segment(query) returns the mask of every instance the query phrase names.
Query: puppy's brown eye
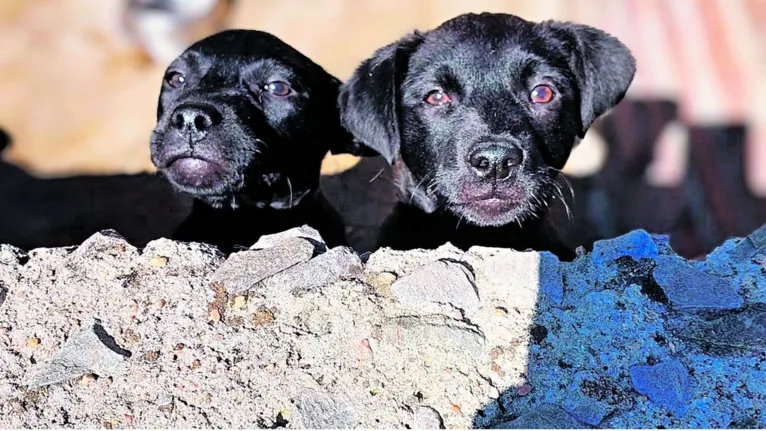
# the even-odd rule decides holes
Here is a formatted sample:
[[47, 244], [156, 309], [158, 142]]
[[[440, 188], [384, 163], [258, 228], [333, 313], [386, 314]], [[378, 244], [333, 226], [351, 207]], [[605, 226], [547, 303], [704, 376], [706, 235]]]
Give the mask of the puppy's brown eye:
[[554, 92], [549, 86], [545, 85], [538, 85], [532, 90], [530, 94], [530, 98], [533, 103], [539, 104], [543, 104], [548, 103], [552, 100], [554, 96]]
[[451, 103], [451, 98], [447, 94], [440, 90], [435, 90], [428, 94], [425, 100], [429, 105], [438, 106], [442, 106]]
[[169, 85], [174, 88], [178, 88], [182, 87], [185, 83], [186, 79], [182, 73], [178, 72], [171, 72], [166, 75], [165, 79], [168, 84]]
[[269, 83], [264, 86], [264, 90], [274, 95], [283, 97], [289, 95], [292, 91], [291, 87], [287, 83], [279, 81], [275, 81]]

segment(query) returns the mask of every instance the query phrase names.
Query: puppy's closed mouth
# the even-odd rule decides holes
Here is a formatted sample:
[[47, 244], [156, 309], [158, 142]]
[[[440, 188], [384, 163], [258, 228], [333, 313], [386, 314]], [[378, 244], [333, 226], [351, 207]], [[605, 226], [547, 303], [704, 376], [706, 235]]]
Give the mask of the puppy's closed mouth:
[[493, 191], [489, 193], [470, 196], [453, 203], [453, 210], [456, 211], [468, 220], [482, 226], [492, 226], [504, 224], [519, 217], [523, 212], [525, 205], [525, 195], [522, 191], [514, 190], [502, 192]]
[[213, 182], [213, 177], [217, 177], [224, 169], [219, 163], [208, 159], [190, 155], [178, 155], [168, 159], [162, 168], [174, 182], [184, 185], [198, 188]]
[[163, 167], [164, 168], [168, 168], [179, 163], [182, 164], [186, 164], [195, 163], [199, 165], [207, 164], [216, 166], [219, 164], [214, 161], [202, 157], [185, 154], [181, 154], [183, 155], [178, 155], [168, 158]]

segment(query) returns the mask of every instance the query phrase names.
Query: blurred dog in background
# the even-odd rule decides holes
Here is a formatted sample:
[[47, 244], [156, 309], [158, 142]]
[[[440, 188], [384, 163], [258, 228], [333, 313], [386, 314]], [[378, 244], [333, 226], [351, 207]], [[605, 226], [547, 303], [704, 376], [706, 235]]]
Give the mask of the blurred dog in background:
[[221, 31], [226, 25], [230, 13], [235, 0], [126, 0], [124, 20], [127, 29], [140, 45], [152, 62], [160, 64], [167, 64], [180, 54], [192, 43], [209, 35]]

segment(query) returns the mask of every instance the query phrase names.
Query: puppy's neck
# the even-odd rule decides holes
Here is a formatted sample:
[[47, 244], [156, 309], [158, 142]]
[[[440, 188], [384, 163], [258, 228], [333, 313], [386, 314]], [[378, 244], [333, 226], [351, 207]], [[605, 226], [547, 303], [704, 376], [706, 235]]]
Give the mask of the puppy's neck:
[[416, 248], [434, 249], [448, 242], [464, 251], [474, 246], [509, 248], [521, 251], [528, 249], [554, 252], [560, 259], [569, 260], [574, 258], [574, 249], [569, 242], [566, 226], [562, 226], [547, 213], [543, 213], [537, 218], [528, 219], [520, 224], [515, 223], [494, 227], [480, 227], [467, 223], [447, 210], [440, 210], [427, 214], [415, 207], [404, 202], [400, 202], [386, 221], [382, 230], [382, 236], [378, 245], [404, 250]]
[[309, 189], [292, 192], [286, 196], [272, 199], [267, 201], [259, 200], [255, 201], [250, 205], [260, 209], [283, 210], [291, 210], [297, 207], [305, 200], [311, 200], [316, 198], [318, 191]]
[[191, 213], [174, 234], [174, 240], [204, 242], [218, 246], [223, 251], [227, 253], [234, 251], [237, 247], [253, 244], [263, 235], [284, 231], [297, 226], [308, 225], [318, 230], [329, 246], [346, 245], [344, 229], [342, 221], [319, 191], [303, 199], [300, 205], [289, 210], [244, 206], [237, 209], [216, 209], [199, 200], [194, 200]]
[[219, 212], [223, 214], [228, 213], [267, 212], [281, 213], [303, 208], [311, 205], [311, 203], [317, 200], [320, 192], [316, 189], [307, 189], [305, 190], [298, 190], [285, 196], [275, 196], [270, 199], [265, 199], [257, 197], [252, 197], [245, 194], [238, 194], [223, 198], [213, 199], [194, 198], [195, 208]]

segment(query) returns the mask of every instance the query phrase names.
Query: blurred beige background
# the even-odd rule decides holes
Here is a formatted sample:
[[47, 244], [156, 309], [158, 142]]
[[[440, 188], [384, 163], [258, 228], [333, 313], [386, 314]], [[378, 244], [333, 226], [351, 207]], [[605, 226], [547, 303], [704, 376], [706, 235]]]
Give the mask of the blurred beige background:
[[[346, 79], [357, 64], [377, 48], [416, 28], [429, 29], [461, 13], [487, 11], [510, 12], [531, 20], [569, 19], [597, 26], [615, 34], [633, 49], [639, 61], [639, 72], [630, 94], [679, 98], [685, 118], [704, 123], [737, 120], [756, 124], [748, 150], [760, 160], [766, 160], [763, 141], [766, 107], [755, 102], [766, 98], [766, 43], [762, 43], [766, 21], [766, 0], [273, 0], [242, 0], [235, 2], [224, 25], [233, 28], [253, 28], [272, 32], [322, 65], [342, 79]], [[151, 170], [147, 141], [153, 124], [156, 98], [165, 64], [152, 64], [126, 29], [122, 0], [2, 0], [0, 10], [0, 125], [11, 133], [15, 145], [3, 156], [39, 176], [58, 176], [76, 173], [130, 173]], [[661, 177], [657, 181], [674, 182], [682, 169], [677, 142], [660, 151], [662, 160], [653, 172]], [[596, 143], [576, 155], [569, 170], [592, 174], [605, 150]], [[766, 170], [748, 169], [748, 180], [755, 191], [766, 191]], [[189, 43], [215, 29], [209, 27], [186, 37]]]

